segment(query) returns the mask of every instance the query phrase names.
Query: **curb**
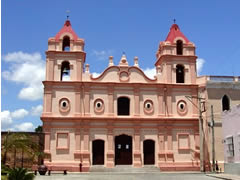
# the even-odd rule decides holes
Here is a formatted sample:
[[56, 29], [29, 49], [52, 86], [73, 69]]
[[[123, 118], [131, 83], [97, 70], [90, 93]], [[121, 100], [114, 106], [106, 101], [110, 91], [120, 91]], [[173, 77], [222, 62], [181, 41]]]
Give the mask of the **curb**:
[[222, 177], [211, 174], [206, 174], [206, 176], [212, 177], [220, 179], [229, 180], [234, 180], [234, 179], [227, 177]]

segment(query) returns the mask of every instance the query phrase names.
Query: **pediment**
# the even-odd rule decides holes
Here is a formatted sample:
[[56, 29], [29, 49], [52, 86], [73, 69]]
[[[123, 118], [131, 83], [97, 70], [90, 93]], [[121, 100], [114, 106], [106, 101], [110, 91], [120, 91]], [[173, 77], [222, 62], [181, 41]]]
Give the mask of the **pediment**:
[[135, 66], [128, 67], [110, 66], [97, 77], [90, 76], [91, 81], [100, 82], [109, 82], [128, 83], [152, 83], [157, 81], [157, 79], [151, 79], [147, 77], [141, 69]]

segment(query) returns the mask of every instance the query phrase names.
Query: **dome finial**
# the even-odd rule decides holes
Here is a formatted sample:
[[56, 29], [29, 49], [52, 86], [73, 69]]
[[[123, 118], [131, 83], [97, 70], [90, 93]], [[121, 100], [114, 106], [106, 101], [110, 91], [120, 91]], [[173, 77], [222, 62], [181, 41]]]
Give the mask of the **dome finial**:
[[174, 17], [173, 21], [175, 25], [176, 23], [176, 19]]

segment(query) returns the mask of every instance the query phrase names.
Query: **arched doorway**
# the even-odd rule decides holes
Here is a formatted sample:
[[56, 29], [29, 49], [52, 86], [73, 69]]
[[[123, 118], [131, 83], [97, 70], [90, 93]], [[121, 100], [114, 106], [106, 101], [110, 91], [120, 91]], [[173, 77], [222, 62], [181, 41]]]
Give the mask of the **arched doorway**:
[[145, 140], [143, 144], [144, 160], [144, 165], [151, 165], [155, 164], [155, 142], [152, 140]]
[[102, 140], [94, 140], [92, 143], [92, 164], [95, 165], [104, 165], [104, 141]]
[[115, 136], [115, 165], [131, 165], [132, 163], [132, 137], [130, 136], [125, 135]]

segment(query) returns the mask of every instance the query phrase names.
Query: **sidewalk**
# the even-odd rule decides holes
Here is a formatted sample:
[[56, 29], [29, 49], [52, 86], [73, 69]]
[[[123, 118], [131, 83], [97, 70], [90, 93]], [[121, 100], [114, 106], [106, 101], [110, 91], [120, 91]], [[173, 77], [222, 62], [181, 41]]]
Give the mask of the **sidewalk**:
[[215, 173], [217, 174], [213, 173], [215, 174], [206, 174], [206, 176], [213, 177], [226, 180], [240, 180], [240, 176], [239, 175], [235, 175], [222, 173]]

